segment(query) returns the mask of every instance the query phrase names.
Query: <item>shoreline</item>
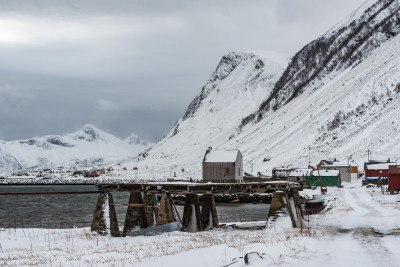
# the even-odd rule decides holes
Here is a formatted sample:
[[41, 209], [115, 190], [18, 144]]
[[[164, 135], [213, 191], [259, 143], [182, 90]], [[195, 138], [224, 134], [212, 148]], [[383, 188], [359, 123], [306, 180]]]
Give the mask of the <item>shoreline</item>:
[[94, 185], [102, 183], [134, 183], [139, 181], [137, 179], [123, 178], [105, 178], [97, 179], [77, 178], [53, 178], [49, 179], [37, 178], [5, 178], [0, 180], [0, 186], [7, 185]]

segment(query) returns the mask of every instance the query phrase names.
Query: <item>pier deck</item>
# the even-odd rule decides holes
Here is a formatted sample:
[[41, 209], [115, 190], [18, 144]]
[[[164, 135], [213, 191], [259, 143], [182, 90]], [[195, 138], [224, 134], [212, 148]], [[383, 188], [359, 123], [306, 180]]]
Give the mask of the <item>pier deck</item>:
[[201, 183], [179, 182], [157, 182], [141, 183], [119, 184], [96, 184], [100, 191], [107, 192], [135, 192], [158, 193], [165, 191], [174, 194], [235, 194], [272, 193], [276, 191], [285, 191], [294, 189], [301, 190], [301, 185], [297, 183], [285, 181], [273, 181], [269, 182], [236, 183]]

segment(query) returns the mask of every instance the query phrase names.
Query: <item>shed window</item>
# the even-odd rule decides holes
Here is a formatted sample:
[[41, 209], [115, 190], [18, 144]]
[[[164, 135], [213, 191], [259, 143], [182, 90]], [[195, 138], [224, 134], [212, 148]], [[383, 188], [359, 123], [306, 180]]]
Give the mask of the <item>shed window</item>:
[[229, 168], [224, 168], [224, 176], [225, 176], [229, 175]]

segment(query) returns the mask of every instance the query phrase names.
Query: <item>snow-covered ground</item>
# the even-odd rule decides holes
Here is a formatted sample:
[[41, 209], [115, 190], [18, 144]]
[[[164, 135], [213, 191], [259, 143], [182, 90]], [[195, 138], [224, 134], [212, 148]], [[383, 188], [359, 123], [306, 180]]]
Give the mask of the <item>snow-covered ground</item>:
[[[400, 266], [398, 258], [398, 245], [400, 241], [400, 195], [383, 195], [379, 188], [360, 187], [360, 180], [339, 188], [329, 188], [326, 196], [327, 208], [322, 214], [305, 216], [306, 230], [291, 229], [290, 219], [282, 216], [278, 221], [271, 223], [263, 230], [218, 229], [205, 232], [194, 233], [172, 232], [157, 236], [113, 238], [92, 233], [89, 228], [71, 229], [0, 229], [0, 266], [24, 266], [29, 265], [52, 266], [212, 266], [247, 266], [244, 258], [246, 254], [250, 266]], [[319, 190], [304, 190], [303, 195], [319, 194]]]

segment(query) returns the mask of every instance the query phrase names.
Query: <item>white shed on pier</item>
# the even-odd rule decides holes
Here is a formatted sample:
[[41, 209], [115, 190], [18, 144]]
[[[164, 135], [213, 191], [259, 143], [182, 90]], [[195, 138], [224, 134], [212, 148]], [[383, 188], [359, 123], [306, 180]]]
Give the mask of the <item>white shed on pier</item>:
[[243, 158], [241, 152], [238, 150], [212, 150], [211, 146], [206, 152], [202, 164], [203, 180], [205, 181], [218, 182], [222, 183], [226, 182], [241, 183], [243, 180]]

